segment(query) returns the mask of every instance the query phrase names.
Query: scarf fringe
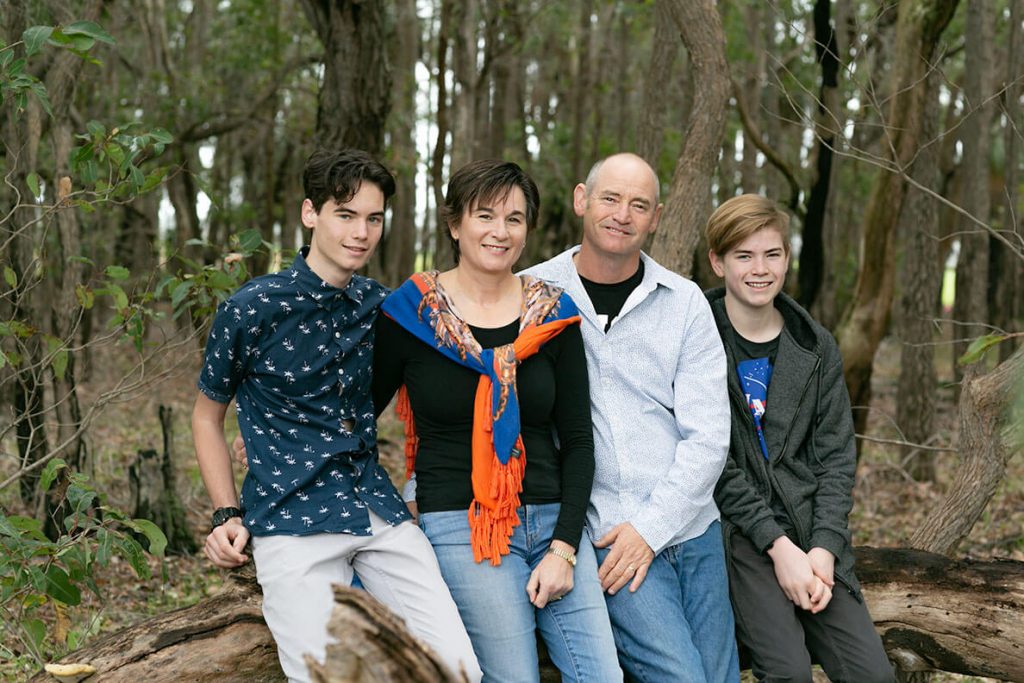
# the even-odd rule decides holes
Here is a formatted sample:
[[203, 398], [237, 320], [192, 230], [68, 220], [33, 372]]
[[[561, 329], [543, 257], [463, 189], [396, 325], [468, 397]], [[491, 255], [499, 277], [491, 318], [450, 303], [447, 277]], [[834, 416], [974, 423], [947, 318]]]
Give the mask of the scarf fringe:
[[[520, 505], [520, 496], [525, 468], [525, 453], [521, 453], [519, 457], [513, 457], [503, 466], [494, 455], [490, 494], [495, 503], [493, 508], [487, 507], [474, 498], [469, 508], [468, 515], [470, 530], [470, 540], [475, 562], [479, 563], [488, 558], [493, 566], [501, 565], [501, 556], [510, 553], [509, 542], [514, 528], [520, 524], [516, 510]], [[518, 446], [522, 452], [521, 439]]]
[[416, 456], [418, 451], [419, 439], [416, 432], [411, 405], [406, 386], [403, 384], [398, 391], [395, 411], [398, 418], [403, 422], [405, 441], [404, 445], [405, 465], [405, 473], [407, 480], [413, 476]]

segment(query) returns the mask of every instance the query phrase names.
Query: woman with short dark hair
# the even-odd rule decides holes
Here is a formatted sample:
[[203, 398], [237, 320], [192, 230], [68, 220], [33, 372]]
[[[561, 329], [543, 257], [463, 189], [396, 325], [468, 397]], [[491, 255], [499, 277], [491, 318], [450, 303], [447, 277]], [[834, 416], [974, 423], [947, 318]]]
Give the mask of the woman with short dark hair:
[[587, 369], [576, 306], [562, 290], [531, 276], [516, 276], [512, 270], [538, 217], [539, 195], [534, 181], [515, 163], [484, 159], [463, 167], [450, 178], [443, 214], [456, 256], [453, 270], [417, 273], [385, 300], [376, 326], [373, 399], [379, 412], [400, 387], [398, 408], [406, 423], [408, 471], [415, 474], [420, 523], [432, 545], [488, 681], [538, 681], [535, 630], [539, 629], [565, 681], [622, 680], [590, 539], [582, 538], [594, 467]]

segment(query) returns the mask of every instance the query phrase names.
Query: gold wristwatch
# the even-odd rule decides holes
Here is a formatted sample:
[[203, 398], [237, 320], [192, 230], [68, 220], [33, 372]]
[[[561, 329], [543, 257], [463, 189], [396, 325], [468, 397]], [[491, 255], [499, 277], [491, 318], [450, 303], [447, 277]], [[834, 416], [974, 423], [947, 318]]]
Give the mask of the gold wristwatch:
[[577, 562], [575, 553], [553, 547], [549, 547], [548, 552], [568, 562], [570, 566], [575, 567]]

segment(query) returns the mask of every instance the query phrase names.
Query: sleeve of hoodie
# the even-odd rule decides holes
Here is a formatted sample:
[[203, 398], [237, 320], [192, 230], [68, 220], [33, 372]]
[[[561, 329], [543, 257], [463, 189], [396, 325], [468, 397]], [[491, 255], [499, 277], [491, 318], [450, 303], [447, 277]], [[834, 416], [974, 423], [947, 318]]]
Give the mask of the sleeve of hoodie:
[[854, 429], [848, 390], [845, 383], [842, 362], [835, 342], [829, 337], [826, 345], [816, 418], [813, 426], [811, 467], [819, 485], [814, 497], [811, 546], [824, 548], [838, 557], [843, 549], [850, 543], [848, 516], [852, 507], [852, 496], [856, 467], [856, 453]]

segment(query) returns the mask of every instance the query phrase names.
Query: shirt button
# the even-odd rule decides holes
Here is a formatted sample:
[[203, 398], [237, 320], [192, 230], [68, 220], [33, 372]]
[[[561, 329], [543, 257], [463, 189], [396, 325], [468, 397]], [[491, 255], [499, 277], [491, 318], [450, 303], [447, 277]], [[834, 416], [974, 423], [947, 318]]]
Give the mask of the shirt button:
[[335, 336], [336, 338], [340, 338], [341, 337], [341, 333], [339, 332], [335, 332]]

